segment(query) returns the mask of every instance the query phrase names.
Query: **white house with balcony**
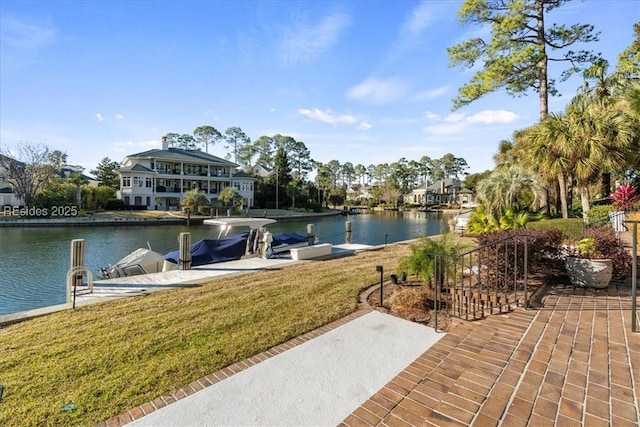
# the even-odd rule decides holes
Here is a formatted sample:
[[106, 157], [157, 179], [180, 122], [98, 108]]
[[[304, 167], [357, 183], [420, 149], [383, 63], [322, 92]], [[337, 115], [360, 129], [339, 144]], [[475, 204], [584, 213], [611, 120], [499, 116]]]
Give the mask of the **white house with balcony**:
[[144, 206], [148, 209], [169, 210], [179, 210], [184, 193], [195, 188], [202, 190], [213, 206], [219, 205], [218, 197], [225, 187], [234, 186], [244, 201], [245, 206], [252, 207], [254, 200], [254, 178], [243, 172], [236, 172], [237, 164], [201, 151], [175, 148], [169, 148], [165, 142], [162, 149], [154, 149], [126, 156], [122, 162], [122, 166], [118, 171], [121, 187], [117, 197], [124, 201], [125, 206]]
[[25, 167], [26, 165], [19, 161], [4, 155], [0, 154], [1, 159], [0, 164], [0, 209], [6, 206], [12, 206], [10, 207], [21, 206], [24, 204], [14, 187], [9, 181], [7, 176], [7, 172], [3, 166], [4, 163], [10, 166], [7, 167], [12, 167], [11, 165], [15, 165], [21, 167]]

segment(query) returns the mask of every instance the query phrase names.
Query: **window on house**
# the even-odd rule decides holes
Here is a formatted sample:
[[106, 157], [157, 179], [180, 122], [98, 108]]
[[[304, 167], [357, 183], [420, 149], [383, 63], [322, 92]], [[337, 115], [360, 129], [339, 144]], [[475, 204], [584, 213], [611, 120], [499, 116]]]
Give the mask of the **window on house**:
[[149, 177], [146, 177], [145, 180], [145, 187], [148, 188], [152, 188], [153, 184], [153, 178]]
[[125, 187], [131, 187], [131, 177], [129, 176], [123, 176], [122, 179], [122, 186]]

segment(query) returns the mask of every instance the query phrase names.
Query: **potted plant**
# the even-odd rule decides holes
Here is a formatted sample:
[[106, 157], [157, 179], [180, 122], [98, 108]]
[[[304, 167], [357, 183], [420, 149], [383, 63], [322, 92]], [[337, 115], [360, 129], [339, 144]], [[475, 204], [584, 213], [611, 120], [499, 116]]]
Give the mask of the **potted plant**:
[[570, 252], [565, 261], [565, 266], [571, 283], [577, 286], [601, 289], [608, 287], [612, 277], [623, 278], [630, 272], [631, 262], [631, 257], [616, 237], [614, 230], [610, 227], [594, 227], [586, 230], [576, 244], [570, 248]]

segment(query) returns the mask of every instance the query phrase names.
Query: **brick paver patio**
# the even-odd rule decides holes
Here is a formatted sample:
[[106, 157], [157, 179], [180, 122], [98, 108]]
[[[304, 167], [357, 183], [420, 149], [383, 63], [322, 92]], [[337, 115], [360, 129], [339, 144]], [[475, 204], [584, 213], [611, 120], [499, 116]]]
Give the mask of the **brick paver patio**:
[[492, 316], [477, 322], [460, 322], [444, 337], [343, 421], [343, 426], [493, 426], [497, 425], [514, 426], [640, 426], [640, 333], [631, 331], [631, 287], [627, 284], [611, 284], [607, 290], [588, 290], [558, 283], [546, 293], [543, 308], [528, 310], [518, 309], [508, 314]]

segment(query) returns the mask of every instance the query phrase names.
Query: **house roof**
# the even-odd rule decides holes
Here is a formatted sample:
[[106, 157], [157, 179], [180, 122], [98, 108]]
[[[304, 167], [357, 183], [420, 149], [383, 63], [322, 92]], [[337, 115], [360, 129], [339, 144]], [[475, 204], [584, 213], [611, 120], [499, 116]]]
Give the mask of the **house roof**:
[[96, 179], [92, 177], [88, 176], [84, 174], [80, 171], [70, 167], [62, 167], [59, 172], [58, 176], [63, 179], [67, 179], [71, 177], [72, 174], [76, 173], [80, 173], [80, 174], [84, 180], [85, 179], [91, 181], [96, 181]]
[[154, 173], [154, 171], [149, 168], [145, 167], [144, 165], [138, 164], [137, 163], [130, 167], [122, 167], [118, 170], [123, 171], [130, 171], [141, 172]]
[[154, 149], [126, 156], [129, 158], [166, 160], [170, 161], [199, 163], [217, 163], [226, 165], [232, 167], [237, 167], [237, 164], [213, 155], [197, 150], [186, 150], [175, 148], [169, 148], [168, 150]]
[[26, 165], [25, 163], [8, 156], [1, 154], [0, 155], [0, 160], [4, 161], [7, 163], [11, 163], [21, 165], [23, 166]]
[[240, 171], [233, 174], [232, 175], [233, 178], [248, 178], [253, 179], [253, 178], [250, 174], [243, 171]]
[[447, 187], [455, 186], [454, 187], [458, 188], [462, 187], [461, 183], [458, 179], [452, 178], [445, 178], [447, 179], [437, 181], [434, 183], [426, 187], [427, 189], [432, 190], [439, 190], [441, 187], [441, 183], [444, 182], [445, 189]]

